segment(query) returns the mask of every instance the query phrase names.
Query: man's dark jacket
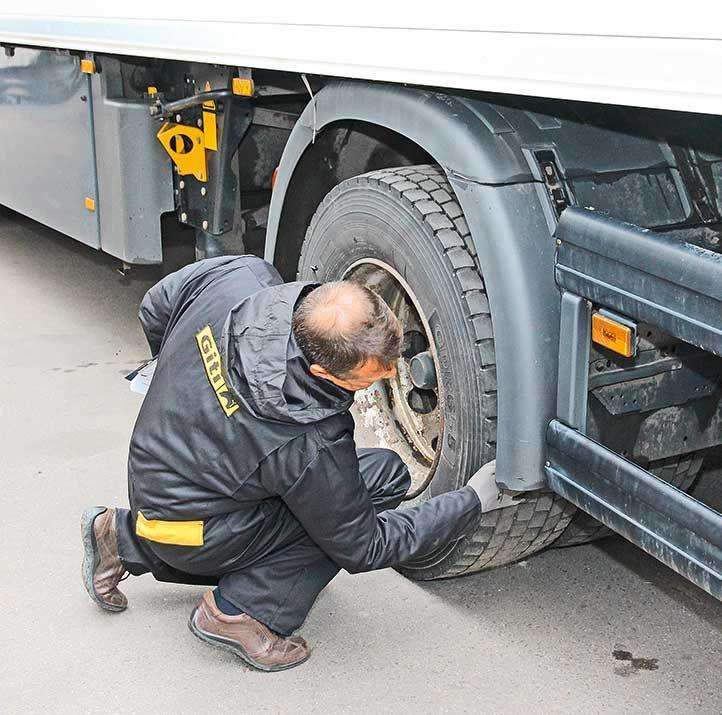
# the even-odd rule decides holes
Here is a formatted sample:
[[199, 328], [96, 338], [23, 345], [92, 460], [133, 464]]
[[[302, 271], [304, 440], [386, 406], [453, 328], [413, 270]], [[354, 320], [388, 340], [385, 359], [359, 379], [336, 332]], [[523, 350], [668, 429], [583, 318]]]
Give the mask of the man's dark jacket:
[[353, 420], [349, 412], [353, 394], [313, 375], [291, 332], [292, 313], [301, 293], [315, 284], [297, 282], [285, 284], [272, 266], [259, 258], [245, 256], [208, 259], [186, 267], [162, 280], [147, 293], [138, 313], [153, 355], [159, 354], [157, 368], [134, 429], [129, 456], [131, 510], [150, 520], [198, 520], [217, 525], [219, 514], [237, 543], [250, 544], [274, 512], [269, 506], [282, 499], [313, 540], [338, 566], [357, 573], [406, 562], [471, 531], [479, 521], [480, 507], [475, 492], [468, 487], [436, 497], [417, 507], [376, 513], [358, 469]]

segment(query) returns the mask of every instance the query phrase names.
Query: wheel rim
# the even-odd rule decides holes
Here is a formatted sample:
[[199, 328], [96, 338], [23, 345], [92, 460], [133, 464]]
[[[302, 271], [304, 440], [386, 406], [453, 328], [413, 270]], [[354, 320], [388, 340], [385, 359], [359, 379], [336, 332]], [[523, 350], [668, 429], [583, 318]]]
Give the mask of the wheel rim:
[[371, 434], [367, 446], [385, 447], [396, 451], [408, 466], [413, 481], [405, 499], [410, 499], [421, 493], [433, 476], [438, 460], [443, 432], [443, 394], [441, 382], [435, 377], [440, 374], [435, 343], [428, 321], [412, 289], [406, 281], [393, 267], [377, 259], [367, 258], [353, 263], [346, 271], [343, 278], [361, 283], [381, 296], [386, 302], [402, 324], [404, 331], [404, 347], [402, 355], [397, 364], [397, 375], [394, 379], [380, 381], [365, 390], [357, 392], [354, 406], [355, 420]]

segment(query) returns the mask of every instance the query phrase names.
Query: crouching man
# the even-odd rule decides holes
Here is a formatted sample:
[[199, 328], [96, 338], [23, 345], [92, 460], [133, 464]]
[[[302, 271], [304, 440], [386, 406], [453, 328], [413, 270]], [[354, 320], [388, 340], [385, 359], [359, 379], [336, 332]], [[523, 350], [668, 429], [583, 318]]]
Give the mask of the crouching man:
[[355, 391], [394, 374], [402, 343], [401, 325], [385, 303], [371, 291], [353, 282], [284, 284], [274, 268], [260, 259], [247, 256], [207, 259], [172, 274], [150, 289], [142, 301], [139, 317], [158, 365], [131, 438], [128, 468], [130, 509], [94, 507], [83, 513], [84, 581], [91, 598], [104, 610], [123, 611], [128, 601], [117, 585], [127, 573], [135, 576], [150, 572], [159, 581], [213, 585], [193, 611], [188, 625], [197, 638], [233, 651], [252, 666], [266, 671], [294, 667], [309, 658], [310, 650], [304, 639], [290, 635], [301, 625], [319, 593], [342, 568], [354, 573], [396, 566], [473, 531], [483, 510], [499, 505], [493, 480], [438, 496], [415, 508], [396, 510], [411, 484], [408, 469], [394, 452], [382, 449], [356, 449], [350, 409]]

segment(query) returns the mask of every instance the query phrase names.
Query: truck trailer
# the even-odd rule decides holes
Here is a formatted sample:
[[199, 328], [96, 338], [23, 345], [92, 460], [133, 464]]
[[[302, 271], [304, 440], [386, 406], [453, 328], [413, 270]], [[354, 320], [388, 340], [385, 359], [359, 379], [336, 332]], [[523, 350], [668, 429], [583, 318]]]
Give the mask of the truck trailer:
[[516, 504], [484, 515], [476, 532], [400, 569], [412, 579], [446, 578], [512, 563], [548, 547], [579, 544], [616, 531], [718, 598], [722, 598], [722, 515], [687, 493], [722, 442], [722, 46], [721, 11], [697, 1], [679, 7], [608, 2], [602, 17], [584, 15], [578, 4], [482, 6], [453, 1], [409, 6], [277, 3], [268, 9], [211, 8], [180, 1], [157, 12], [136, 1], [105, 8], [26, 2], [19, 15], [0, 10], [0, 203], [118, 259], [123, 269], [156, 264], [169, 272], [187, 260], [247, 252], [266, 257], [287, 280], [357, 279], [383, 296], [404, 326], [404, 349], [397, 376], [357, 395], [356, 416], [374, 435], [372, 443], [397, 450], [412, 470], [411, 504], [463, 485], [479, 468], [495, 459], [497, 485], [516, 497]]

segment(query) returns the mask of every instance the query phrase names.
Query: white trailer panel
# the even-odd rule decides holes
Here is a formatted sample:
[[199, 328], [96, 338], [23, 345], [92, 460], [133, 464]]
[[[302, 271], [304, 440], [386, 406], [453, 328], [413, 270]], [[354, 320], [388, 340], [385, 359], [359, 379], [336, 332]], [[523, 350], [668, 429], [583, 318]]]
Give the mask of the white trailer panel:
[[444, 3], [418, 3], [392, 6], [379, 0], [355, 4], [283, 2], [241, 10], [235, 2], [210, 7], [185, 0], [158, 8], [136, 0], [95, 8], [63, 1], [32, 0], [22, 5], [23, 15], [0, 11], [0, 41], [4, 42], [282, 70], [365, 79], [722, 114], [722, 81], [718, 70], [722, 63], [722, 6], [693, 0], [680, 9], [680, 4], [609, 1], [598, 14], [589, 13], [589, 6], [568, 0], [550, 6], [528, 1], [498, 6], [450, 0]]

